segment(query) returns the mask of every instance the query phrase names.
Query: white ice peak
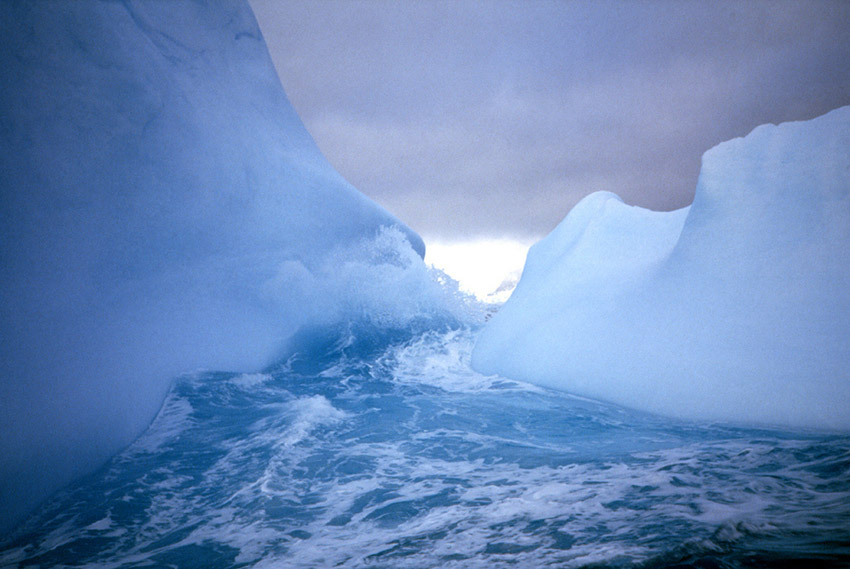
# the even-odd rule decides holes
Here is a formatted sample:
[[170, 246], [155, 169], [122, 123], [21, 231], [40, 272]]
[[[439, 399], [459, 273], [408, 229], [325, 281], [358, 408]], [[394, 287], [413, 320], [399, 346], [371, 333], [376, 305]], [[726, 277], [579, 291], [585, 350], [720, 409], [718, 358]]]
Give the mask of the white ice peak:
[[474, 350], [473, 363], [479, 371], [499, 374], [655, 412], [687, 418], [850, 429], [850, 106], [809, 121], [760, 126], [746, 137], [726, 142], [705, 153], [693, 205], [674, 212], [655, 212], [625, 205], [614, 194], [598, 193], [585, 197], [550, 235], [532, 248], [518, 289], [483, 332]]

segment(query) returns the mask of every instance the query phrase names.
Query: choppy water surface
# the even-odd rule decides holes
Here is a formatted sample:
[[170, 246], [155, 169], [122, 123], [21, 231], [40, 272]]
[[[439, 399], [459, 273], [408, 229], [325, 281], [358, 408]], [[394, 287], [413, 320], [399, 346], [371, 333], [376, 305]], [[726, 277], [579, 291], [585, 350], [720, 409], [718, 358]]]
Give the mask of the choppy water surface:
[[55, 496], [0, 547], [0, 567], [347, 567], [351, 568], [600, 567], [850, 567], [850, 438], [674, 422], [471, 371], [467, 362], [473, 334], [467, 330], [432, 332], [381, 348], [375, 343], [348, 340], [322, 346], [313, 341], [309, 351], [264, 374], [207, 373], [178, 380], [149, 431], [104, 468]]

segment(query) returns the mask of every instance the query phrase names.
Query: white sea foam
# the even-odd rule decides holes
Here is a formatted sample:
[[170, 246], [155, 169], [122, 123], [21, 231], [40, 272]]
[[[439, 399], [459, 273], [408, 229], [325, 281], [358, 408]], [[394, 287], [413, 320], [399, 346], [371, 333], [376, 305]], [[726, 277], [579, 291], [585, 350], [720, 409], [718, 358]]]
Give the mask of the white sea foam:
[[[0, 565], [25, 564], [56, 548], [78, 551], [79, 540], [102, 539], [105, 546], [78, 562], [91, 568], [149, 564], [186, 566], [196, 554], [227, 556], [252, 567], [440, 568], [577, 567], [591, 563], [639, 564], [680, 548], [722, 554], [762, 536], [789, 537], [845, 531], [849, 489], [841, 474], [850, 458], [846, 439], [790, 438], [786, 435], [670, 422], [540, 389], [527, 390], [520, 384], [464, 384], [471, 373], [463, 369], [470, 339], [463, 333], [442, 333], [427, 340], [389, 347], [383, 357], [360, 362], [349, 353], [319, 375], [306, 377], [285, 369], [248, 389], [224, 373], [194, 377], [175, 388], [194, 410], [176, 429], [167, 421], [154, 422], [148, 437], [162, 442], [114, 461], [103, 477], [60, 498], [32, 523], [39, 542], [0, 553]], [[433, 364], [424, 366], [438, 378], [396, 377], [416, 359], [426, 360], [427, 344], [435, 348]], [[460, 373], [458, 388], [438, 388], [444, 374]], [[135, 460], [150, 461], [141, 475]]]
[[294, 415], [291, 424], [283, 434], [281, 441], [284, 446], [292, 446], [304, 440], [316, 427], [334, 424], [345, 419], [346, 413], [337, 409], [324, 397], [319, 395], [297, 399], [290, 404], [290, 408]]
[[268, 374], [260, 373], [245, 373], [237, 376], [230, 380], [233, 384], [246, 389], [254, 388], [263, 384], [271, 380], [272, 376]]
[[468, 328], [460, 328], [446, 332], [427, 332], [414, 340], [389, 352], [381, 362], [391, 367], [394, 380], [400, 383], [409, 383], [434, 386], [448, 392], [470, 393], [481, 392], [496, 389], [518, 389], [528, 391], [541, 391], [538, 387], [531, 384], [508, 379], [495, 375], [486, 375], [473, 370], [469, 365], [476, 332]]

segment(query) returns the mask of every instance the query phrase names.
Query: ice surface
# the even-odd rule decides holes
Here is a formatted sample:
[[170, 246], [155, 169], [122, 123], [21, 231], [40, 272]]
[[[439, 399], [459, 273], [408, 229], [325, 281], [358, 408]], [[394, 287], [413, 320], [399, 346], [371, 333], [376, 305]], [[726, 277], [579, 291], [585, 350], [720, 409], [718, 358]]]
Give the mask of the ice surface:
[[598, 193], [585, 197], [550, 235], [531, 248], [521, 281], [512, 297], [481, 333], [472, 356], [476, 369], [677, 417], [835, 429], [850, 429], [850, 106], [809, 121], [760, 126], [746, 137], [721, 144], [705, 154], [693, 204], [689, 208], [663, 213], [627, 206], [612, 194]]
[[172, 376], [199, 368], [252, 370], [270, 362], [285, 339], [297, 328], [365, 312], [397, 323], [439, 296], [428, 284], [421, 239], [349, 185], [325, 161], [286, 99], [249, 6], [244, 2], [21, 2], [0, 2], [0, 256], [0, 513], [0, 528], [73, 476], [85, 472], [131, 441], [153, 417]]

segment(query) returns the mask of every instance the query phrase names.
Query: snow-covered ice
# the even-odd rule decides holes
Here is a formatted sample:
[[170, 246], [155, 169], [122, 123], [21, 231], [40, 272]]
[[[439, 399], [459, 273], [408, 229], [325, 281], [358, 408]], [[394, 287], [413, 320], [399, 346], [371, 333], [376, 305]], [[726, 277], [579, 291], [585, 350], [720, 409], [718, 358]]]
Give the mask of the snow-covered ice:
[[850, 106], [808, 121], [761, 126], [744, 138], [728, 141], [705, 153], [693, 205], [678, 211], [656, 212], [626, 205], [611, 193], [595, 193], [582, 200], [549, 236], [531, 248], [521, 281], [512, 297], [482, 332], [473, 352], [473, 365], [480, 371], [536, 383], [645, 410], [686, 418], [838, 429], [850, 429]]

